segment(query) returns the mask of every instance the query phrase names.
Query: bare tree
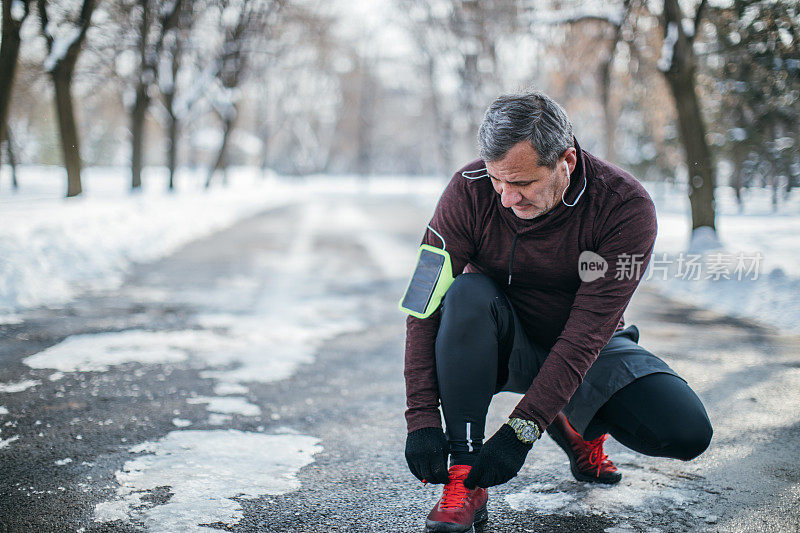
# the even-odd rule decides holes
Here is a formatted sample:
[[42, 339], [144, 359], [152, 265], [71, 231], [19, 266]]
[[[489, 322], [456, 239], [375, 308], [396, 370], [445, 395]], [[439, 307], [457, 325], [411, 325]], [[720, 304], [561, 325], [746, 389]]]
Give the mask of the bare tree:
[[193, 17], [192, 10], [187, 8], [186, 2], [178, 2], [181, 4], [178, 9], [178, 23], [165, 48], [166, 57], [161, 62], [158, 76], [160, 91], [164, 99], [164, 103], [168, 116], [168, 161], [169, 177], [168, 190], [174, 190], [178, 158], [178, 149], [180, 118], [176, 105], [177, 79], [183, 55], [182, 34], [189, 30]]
[[[131, 167], [132, 177], [131, 186], [133, 190], [141, 187], [141, 175], [143, 164], [144, 130], [146, 115], [151, 102], [152, 89], [155, 85], [159, 59], [162, 54], [165, 37], [177, 24], [183, 0], [176, 0], [169, 2], [153, 2], [149, 0], [138, 0], [137, 5], [140, 9], [140, 24], [138, 48], [140, 62], [136, 87], [136, 98], [131, 114], [132, 154]], [[153, 31], [153, 25], [156, 25], [153, 43], [150, 43], [150, 35]]]
[[[706, 0], [701, 0], [692, 20], [685, 20], [677, 0], [665, 0], [661, 20], [664, 37], [660, 58], [657, 65], [666, 80], [675, 104], [679, 134], [685, 153], [685, 161], [689, 176], [689, 195], [692, 213], [692, 230], [705, 225], [715, 230], [714, 188], [716, 183], [711, 151], [706, 138], [706, 128], [702, 117], [696, 78], [696, 60], [693, 47], [694, 39], [700, 25]], [[606, 125], [606, 135], [612, 137], [616, 117], [609, 105], [611, 81], [611, 63], [614, 49], [621, 38], [624, 21], [632, 13], [632, 0], [624, 0], [621, 6], [623, 17], [617, 18], [601, 14], [585, 14], [563, 17], [555, 22], [562, 23], [575, 23], [588, 20], [607, 22], [614, 29], [611, 52], [600, 66], [601, 94]], [[607, 158], [613, 151], [613, 146], [607, 145]], [[636, 53], [636, 42], [630, 42], [631, 50]], [[645, 3], [642, 8], [647, 11]]]
[[62, 26], [67, 26], [61, 35], [56, 36], [48, 14], [47, 4], [46, 0], [37, 0], [41, 32], [46, 41], [48, 54], [44, 65], [54, 84], [56, 109], [61, 136], [62, 151], [68, 178], [67, 196], [72, 197], [81, 193], [81, 163], [79, 138], [76, 123], [71, 89], [74, 69], [91, 21], [92, 14], [96, 6], [96, 0], [83, 0], [81, 8], [76, 22], [65, 21]]
[[6, 149], [11, 170], [11, 178], [12, 188], [15, 192], [19, 187], [17, 177], [17, 160], [15, 152], [14, 141], [9, 127], [7, 125], [6, 130]]
[[[13, 154], [12, 142], [7, 127], [7, 120], [21, 43], [20, 34], [20, 28], [30, 12], [30, 0], [20, 1], [2, 0], [2, 39], [0, 43], [0, 144], [7, 141], [7, 150], [12, 168], [12, 179], [16, 189], [16, 167]], [[0, 163], [3, 156], [0, 152]]]
[[703, 118], [697, 90], [696, 69], [696, 60], [693, 45], [695, 36], [698, 32], [706, 0], [701, 0], [690, 23], [686, 24], [682, 10], [677, 0], [664, 0], [662, 23], [665, 38], [658, 67], [663, 72], [671, 90], [676, 106], [679, 135], [685, 150], [687, 167], [689, 178], [689, 194], [692, 216], [692, 230], [706, 225], [716, 232], [714, 196], [716, 182], [715, 170], [709, 145], [706, 139], [707, 130]]
[[604, 60], [599, 65], [598, 72], [600, 91], [600, 95], [603, 111], [605, 127], [605, 157], [611, 161], [616, 161], [616, 135], [618, 114], [612, 104], [612, 84], [613, 66], [617, 48], [622, 39], [623, 28], [631, 9], [631, 0], [624, 0], [621, 18], [613, 21], [611, 30], [612, 36], [609, 43]]
[[268, 34], [271, 18], [283, 4], [283, 0], [238, 0], [238, 2], [225, 2], [222, 9], [239, 8], [235, 23], [226, 27], [223, 43], [218, 62], [216, 93], [212, 100], [213, 108], [223, 122], [223, 137], [214, 163], [209, 171], [205, 186], [209, 187], [216, 172], [227, 167], [227, 157], [230, 141], [238, 114], [238, 101], [237, 90], [243, 78], [249, 57], [247, 47], [256, 36], [264, 37]]
[[460, 80], [459, 97], [459, 111], [465, 118], [465, 131], [461, 134], [466, 134], [468, 153], [474, 153], [474, 139], [480, 124], [485, 106], [491, 95], [496, 94], [501, 85], [498, 70], [497, 44], [502, 36], [516, 31], [518, 24], [518, 8], [516, 0], [500, 0], [496, 1], [478, 0], [455, 0], [449, 21], [449, 29], [456, 38], [463, 61], [458, 70]]
[[439, 89], [439, 70], [443, 68], [447, 57], [455, 54], [458, 43], [442, 30], [443, 22], [435, 13], [433, 3], [427, 0], [402, 0], [401, 5], [408, 17], [409, 29], [414, 35], [422, 62], [422, 75], [425, 80], [426, 96], [433, 121], [436, 151], [436, 172], [445, 175], [453, 171], [454, 166], [453, 155], [454, 134], [452, 113], [448, 113], [445, 98]]

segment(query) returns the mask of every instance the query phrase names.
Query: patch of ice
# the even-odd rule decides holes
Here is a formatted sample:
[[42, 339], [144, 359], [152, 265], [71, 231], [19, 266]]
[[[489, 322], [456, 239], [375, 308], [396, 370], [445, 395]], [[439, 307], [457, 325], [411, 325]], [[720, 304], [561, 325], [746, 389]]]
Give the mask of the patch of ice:
[[243, 416], [257, 416], [262, 413], [259, 406], [248, 402], [246, 398], [242, 397], [197, 397], [187, 399], [187, 403], [194, 404], [199, 404], [204, 403], [208, 404], [207, 411], [226, 414], [239, 414]]
[[157, 332], [141, 330], [127, 330], [129, 331], [74, 335], [47, 349], [24, 359], [24, 363], [33, 368], [53, 368], [63, 372], [90, 371], [107, 371], [110, 366], [128, 363], [140, 363], [145, 364], [179, 362], [187, 359], [187, 351], [207, 349], [220, 344], [220, 338], [215, 333], [193, 330]]
[[5, 415], [9, 414], [9, 413], [8, 409], [4, 406], [0, 406], [0, 415]]
[[208, 418], [206, 424], [213, 426], [222, 425], [226, 424], [232, 420], [232, 416], [231, 415], [215, 413], [211, 413]]
[[19, 439], [19, 435], [14, 435], [16, 436], [13, 436], [8, 439], [4, 439], [0, 438], [0, 449], [2, 449], [6, 447], [12, 443], [13, 442]]
[[51, 381], [57, 381], [63, 378], [65, 374], [63, 372], [57, 371], [50, 375], [48, 378]]
[[54, 461], [54, 464], [58, 466], [63, 466], [68, 464], [72, 462], [73, 460], [70, 458], [65, 458], [63, 459]]
[[572, 479], [563, 473], [554, 473], [554, 481], [545, 483], [539, 482], [529, 484], [523, 491], [506, 495], [506, 502], [514, 509], [519, 511], [528, 510], [540, 514], [577, 514], [581, 515], [600, 513], [617, 516], [634, 516], [645, 508], [655, 513], [662, 513], [682, 508], [687, 505], [697, 503], [697, 492], [675, 480], [657, 472], [632, 469], [626, 472], [624, 481], [618, 485], [598, 487], [588, 483], [576, 485]]
[[366, 213], [356, 205], [344, 203], [336, 206], [330, 213], [331, 220], [335, 221], [336, 227], [342, 230], [349, 230], [360, 242], [371, 258], [373, 263], [379, 267], [385, 277], [392, 279], [405, 278], [413, 271], [417, 250], [397, 238], [385, 233], [376, 231], [363, 231], [363, 229], [369, 227], [372, 223]]
[[173, 418], [172, 421], [173, 425], [174, 425], [181, 428], [190, 426], [193, 422], [190, 420], [178, 418]]
[[214, 388], [214, 393], [221, 396], [228, 395], [241, 394], [245, 394], [248, 392], [248, 388], [246, 386], [235, 383], [219, 383]]
[[123, 521], [128, 518], [129, 508], [129, 504], [122, 500], [118, 501], [101, 502], [95, 506], [94, 519], [97, 522]]
[[12, 313], [8, 314], [0, 314], [0, 325], [10, 325], [19, 324], [23, 323], [23, 319], [21, 315]]
[[[147, 442], [129, 449], [133, 453], [145, 453], [141, 457], [128, 461], [116, 475], [118, 483], [117, 500], [98, 504], [95, 508], [95, 522], [130, 519], [143, 523], [148, 530], [155, 533], [182, 532], [211, 532], [219, 530], [198, 525], [221, 522], [229, 526], [237, 523], [243, 516], [241, 505], [231, 498], [255, 499], [263, 495], [278, 495], [297, 490], [300, 485], [295, 475], [299, 469], [313, 462], [313, 455], [322, 451], [317, 439], [308, 436], [286, 435], [269, 435], [231, 430], [182, 430], [172, 432], [156, 442]], [[150, 507], [144, 505], [147, 492], [163, 486], [168, 487], [172, 495], [166, 503]]]
[[4, 383], [0, 383], [0, 393], [11, 393], [20, 392], [39, 385], [42, 383], [38, 380], [22, 380], [18, 382]]

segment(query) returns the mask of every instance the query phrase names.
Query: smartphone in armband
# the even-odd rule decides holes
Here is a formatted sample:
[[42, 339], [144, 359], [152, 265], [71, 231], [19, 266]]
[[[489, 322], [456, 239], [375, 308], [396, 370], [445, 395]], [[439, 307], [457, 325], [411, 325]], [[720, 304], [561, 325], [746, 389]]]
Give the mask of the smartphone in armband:
[[412, 316], [423, 319], [428, 317], [438, 308], [444, 295], [454, 280], [450, 256], [446, 251], [423, 243], [419, 250], [416, 268], [399, 306], [402, 311]]

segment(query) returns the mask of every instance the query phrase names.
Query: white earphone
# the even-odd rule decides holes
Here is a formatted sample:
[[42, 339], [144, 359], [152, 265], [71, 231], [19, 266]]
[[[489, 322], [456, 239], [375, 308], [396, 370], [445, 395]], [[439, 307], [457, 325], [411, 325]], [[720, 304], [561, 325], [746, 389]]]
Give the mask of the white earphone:
[[576, 198], [574, 202], [570, 204], [566, 203], [564, 197], [566, 191], [569, 187], [570, 183], [570, 173], [568, 164], [566, 160], [564, 162], [565, 169], [567, 173], [568, 183], [563, 192], [562, 193], [562, 202], [565, 206], [570, 207], [575, 206], [584, 192], [586, 188], [587, 184], [586, 176], [584, 174], [584, 184], [583, 188]]

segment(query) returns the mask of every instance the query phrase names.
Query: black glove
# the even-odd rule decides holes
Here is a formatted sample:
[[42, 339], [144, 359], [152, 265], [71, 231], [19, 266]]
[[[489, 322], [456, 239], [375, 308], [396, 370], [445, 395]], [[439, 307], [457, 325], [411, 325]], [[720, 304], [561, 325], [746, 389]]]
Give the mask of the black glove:
[[426, 427], [416, 430], [408, 434], [406, 443], [405, 456], [410, 470], [419, 480], [436, 484], [443, 484], [448, 482], [448, 442], [441, 428]]
[[485, 488], [505, 483], [517, 475], [524, 463], [527, 454], [532, 447], [532, 444], [526, 444], [518, 439], [514, 429], [504, 423], [499, 430], [487, 441], [483, 445], [479, 453], [477, 461], [463, 483], [468, 489], [472, 490], [477, 486]]

